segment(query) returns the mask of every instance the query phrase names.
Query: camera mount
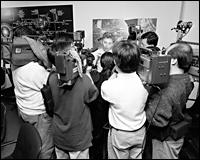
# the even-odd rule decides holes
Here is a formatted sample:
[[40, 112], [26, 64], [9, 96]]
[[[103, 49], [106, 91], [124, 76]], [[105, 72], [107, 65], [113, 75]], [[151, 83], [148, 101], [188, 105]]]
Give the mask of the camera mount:
[[183, 37], [185, 37], [187, 35], [191, 28], [193, 24], [192, 22], [183, 22], [181, 19], [179, 22], [178, 20], [177, 26], [171, 29], [172, 30], [176, 30], [174, 31], [179, 32], [180, 30], [181, 34], [179, 38], [178, 41], [181, 41]]

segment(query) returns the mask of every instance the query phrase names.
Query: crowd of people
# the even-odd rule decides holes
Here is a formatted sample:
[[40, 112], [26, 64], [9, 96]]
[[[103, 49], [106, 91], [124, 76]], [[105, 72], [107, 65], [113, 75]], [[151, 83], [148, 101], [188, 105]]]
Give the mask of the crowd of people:
[[[93, 63], [99, 74], [99, 79], [94, 81], [90, 73], [94, 68], [88, 67], [85, 74], [81, 69], [83, 65], [77, 56], [78, 55], [74, 45], [73, 37], [66, 33], [59, 33], [56, 40], [45, 52], [35, 53], [36, 59], [22, 66], [12, 66], [12, 74], [17, 106], [19, 115], [24, 121], [29, 123], [36, 127], [42, 139], [42, 150], [40, 156], [41, 159], [132, 159], [140, 159], [148, 157], [147, 154], [151, 154], [153, 159], [178, 159], [184, 140], [184, 135], [175, 140], [168, 134], [163, 141], [148, 132], [148, 128], [155, 129], [157, 133], [161, 132], [165, 129], [186, 119], [185, 114], [187, 100], [194, 87], [188, 73], [192, 61], [193, 51], [190, 45], [181, 42], [173, 44], [167, 48], [165, 54], [171, 56], [169, 79], [168, 83], [159, 85], [157, 89], [153, 88], [147, 89], [142, 82], [140, 77], [137, 72], [140, 61], [141, 51], [136, 42], [129, 39], [115, 42], [113, 34], [109, 32], [105, 32], [100, 39], [102, 46], [92, 53], [94, 57]], [[76, 58], [79, 70], [79, 75], [74, 84], [70, 86], [67, 85], [59, 86], [59, 73], [54, 71], [49, 78], [50, 73], [48, 69], [56, 65], [54, 57], [58, 54], [66, 54]], [[47, 83], [48, 78], [54, 105], [53, 118], [47, 114], [43, 98], [41, 92], [42, 85]], [[154, 32], [146, 32], [141, 37], [143, 47], [156, 51], [161, 50], [157, 47], [158, 39], [158, 35]], [[25, 36], [31, 34], [27, 30], [19, 31], [15, 35], [19, 37], [23, 37], [29, 42], [31, 38]]]

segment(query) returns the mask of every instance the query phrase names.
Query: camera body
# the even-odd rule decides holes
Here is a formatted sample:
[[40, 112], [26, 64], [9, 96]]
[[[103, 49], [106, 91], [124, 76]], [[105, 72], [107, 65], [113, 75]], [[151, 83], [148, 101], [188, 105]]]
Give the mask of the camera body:
[[138, 70], [138, 74], [139, 74], [141, 79], [147, 83], [150, 84], [159, 84], [168, 82], [169, 78], [170, 64], [171, 60], [171, 56], [167, 55], [161, 55], [160, 56], [159, 51], [151, 51], [143, 48], [142, 50], [143, 54], [141, 54], [141, 58]]
[[73, 85], [75, 83], [76, 79], [79, 75], [78, 69], [77, 60], [73, 58], [66, 54], [56, 54], [55, 56], [55, 60], [56, 70], [58, 74], [59, 77], [58, 78], [60, 81], [66, 83], [68, 85]]
[[83, 40], [85, 37], [85, 32], [82, 30], [81, 30], [74, 32], [73, 35], [74, 40], [75, 44], [75, 45], [77, 48], [78, 52], [79, 52], [83, 49], [84, 45]]
[[25, 38], [19, 37], [14, 37], [13, 42], [11, 57], [11, 63], [15, 66], [21, 66], [25, 65], [30, 62], [36, 60], [37, 60], [37, 58], [33, 52], [29, 44]]
[[12, 43], [13, 41], [13, 30], [11, 26], [7, 23], [1, 23], [1, 43]]
[[94, 55], [93, 55], [89, 49], [83, 49], [81, 52], [81, 56], [80, 54], [83, 66], [83, 72], [86, 73], [86, 70], [89, 65], [90, 67], [91, 65], [92, 69], [96, 69], [96, 67], [93, 63], [93, 62], [95, 59]]

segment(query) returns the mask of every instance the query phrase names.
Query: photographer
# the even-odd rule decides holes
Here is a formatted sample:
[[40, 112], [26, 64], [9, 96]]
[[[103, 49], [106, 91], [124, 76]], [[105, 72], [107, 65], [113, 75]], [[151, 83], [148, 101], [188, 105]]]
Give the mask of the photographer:
[[[41, 137], [42, 141], [42, 149], [39, 158], [44, 159], [48, 159], [52, 158], [53, 154], [54, 147], [52, 135], [50, 129], [51, 129], [52, 119], [46, 112], [46, 111], [42, 95], [40, 90], [46, 82], [48, 77], [49, 73], [46, 68], [50, 66], [47, 59], [43, 59], [46, 52], [39, 52], [41, 48], [39, 48], [37, 53], [34, 52], [34, 58], [30, 60], [30, 62], [22, 66], [16, 66], [12, 65], [12, 73], [14, 85], [14, 90], [16, 97], [16, 102], [18, 107], [18, 111], [20, 116], [24, 121], [29, 123], [33, 125], [38, 131]], [[34, 40], [25, 36], [26, 35], [31, 35], [32, 31], [25, 26], [21, 26], [15, 31], [15, 35], [19, 37], [24, 36], [28, 43], [34, 43]], [[40, 47], [36, 45], [36, 47]], [[15, 42], [15, 37], [14, 40]]]
[[115, 44], [112, 49], [115, 61], [115, 67], [118, 73], [113, 73], [110, 78], [102, 83], [101, 90], [101, 94], [102, 98], [110, 103], [109, 110], [109, 122], [111, 126], [109, 130], [108, 137], [108, 159], [129, 159], [142, 158], [142, 154], [143, 145], [145, 137], [145, 131], [146, 129], [144, 125], [146, 120], [146, 115], [144, 109], [148, 94], [142, 83], [140, 78], [136, 72], [139, 66], [140, 58], [141, 53], [139, 48], [136, 44], [129, 41], [120, 41]]
[[147, 33], [146, 31], [143, 35], [142, 33], [141, 40], [141, 46], [145, 48], [149, 49], [153, 51], [160, 51], [160, 48], [157, 47], [159, 37], [158, 36], [155, 32], [149, 31]]
[[137, 33], [135, 31], [131, 31], [133, 32], [128, 36], [127, 41], [131, 41], [132, 42], [137, 43]]
[[[54, 105], [54, 111], [52, 127], [53, 138], [56, 148], [56, 155], [58, 159], [89, 159], [89, 149], [92, 145], [92, 124], [89, 106], [87, 105], [96, 99], [99, 93], [98, 90], [88, 75], [84, 74], [79, 70], [79, 75], [73, 85], [69, 86], [66, 85], [61, 87], [59, 85], [58, 73], [53, 73], [50, 77], [49, 81], [49, 85], [51, 89]], [[55, 61], [55, 54], [64, 54], [76, 57], [78, 55], [73, 48], [73, 38], [65, 33], [60, 33], [57, 37], [57, 42], [52, 44], [48, 52], [48, 56], [52, 63], [56, 66]], [[78, 63], [78, 67], [82, 68], [82, 63]], [[78, 57], [75, 59], [81, 59]]]
[[186, 103], [189, 96], [194, 87], [187, 72], [188, 72], [189, 68], [191, 64], [193, 55], [193, 51], [191, 47], [187, 44], [183, 43], [177, 43], [172, 45], [166, 50], [166, 54], [172, 56], [171, 62], [169, 83], [163, 84], [161, 90], [153, 93], [150, 89], [150, 93], [146, 109], [146, 113], [147, 119], [150, 124], [151, 125], [149, 129], [153, 132], [154, 130], [155, 135], [153, 135], [152, 146], [153, 149], [152, 156], [153, 159], [178, 159], [180, 151], [183, 145], [184, 139], [184, 135], [175, 141], [171, 136], [167, 135], [164, 138], [164, 140], [159, 140], [161, 139], [154, 136], [156, 135], [160, 135], [160, 133], [167, 133], [167, 130], [171, 124], [172, 125], [177, 124], [187, 119], [184, 114], [186, 109]]

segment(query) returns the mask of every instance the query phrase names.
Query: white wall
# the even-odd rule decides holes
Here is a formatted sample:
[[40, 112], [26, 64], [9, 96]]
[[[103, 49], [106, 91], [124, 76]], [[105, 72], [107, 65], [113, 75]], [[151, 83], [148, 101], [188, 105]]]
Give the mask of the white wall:
[[[93, 30], [92, 25], [93, 19], [122, 19], [145, 18], [157, 18], [157, 33], [159, 36], [159, 41], [158, 45], [160, 48], [167, 47], [170, 43], [175, 42], [177, 38], [177, 34], [175, 31], [171, 31], [171, 28], [175, 27], [179, 19], [181, 11], [181, 5], [183, 1], [1, 1], [1, 8], [33, 6], [58, 5], [73, 5], [74, 29], [74, 31], [79, 30], [85, 30], [85, 48], [91, 48], [93, 43], [92, 42], [93, 35], [92, 37]], [[184, 9], [187, 13], [184, 15], [185, 20], [194, 20], [192, 29], [188, 35], [191, 37], [191, 41], [197, 41], [197, 35], [199, 35], [199, 25], [197, 19], [199, 19], [199, 14], [196, 13], [199, 11], [199, 5], [197, 5], [197, 1], [189, 2], [191, 1], [185, 1], [187, 2]]]
[[199, 43], [199, 1], [183, 1], [183, 11], [182, 20], [185, 22], [189, 22], [189, 21], [193, 22], [193, 25], [189, 32], [183, 39], [184, 41], [197, 42]]

